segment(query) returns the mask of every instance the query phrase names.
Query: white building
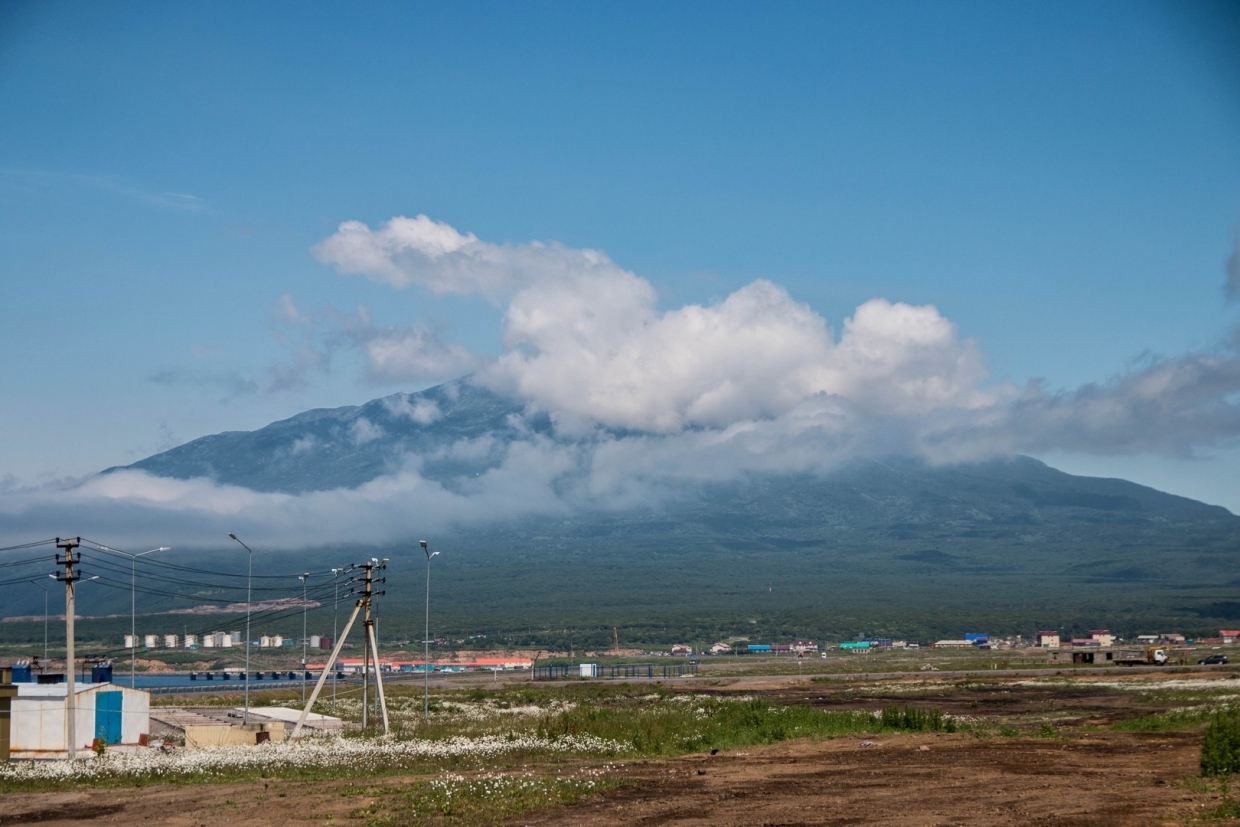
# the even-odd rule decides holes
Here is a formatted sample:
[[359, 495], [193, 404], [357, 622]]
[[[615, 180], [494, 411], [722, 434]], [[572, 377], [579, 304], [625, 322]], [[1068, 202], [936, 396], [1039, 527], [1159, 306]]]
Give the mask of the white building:
[[124, 648], [128, 649], [137, 648], [137, 635], [126, 634], [124, 637]]
[[[149, 733], [149, 693], [113, 684], [80, 684], [75, 685], [75, 747], [82, 752], [89, 752], [96, 737], [103, 738], [107, 744], [138, 745], [141, 736]], [[12, 699], [10, 729], [10, 747], [14, 758], [55, 757], [66, 753], [66, 706], [67, 684], [23, 684], [16, 684], [18, 695]]]
[[158, 647], [158, 636], [153, 634], [144, 635], [144, 645], [146, 649], [154, 649]]
[[163, 638], [165, 648], [174, 649], [178, 647], [178, 636], [174, 634], [165, 634]]
[[184, 637], [184, 645], [186, 649], [190, 649], [197, 648], [198, 644], [197, 634], [186, 634]]

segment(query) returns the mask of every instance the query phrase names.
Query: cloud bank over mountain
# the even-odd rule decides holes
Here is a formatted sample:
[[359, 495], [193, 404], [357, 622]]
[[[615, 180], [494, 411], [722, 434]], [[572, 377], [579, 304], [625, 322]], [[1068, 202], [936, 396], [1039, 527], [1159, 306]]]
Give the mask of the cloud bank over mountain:
[[[597, 251], [541, 242], [495, 244], [422, 216], [394, 218], [376, 230], [351, 220], [314, 248], [314, 255], [346, 276], [361, 276], [393, 288], [480, 297], [502, 309], [504, 353], [485, 360], [419, 322], [405, 328], [375, 326], [367, 310], [306, 316], [288, 295], [278, 304], [274, 326], [294, 356], [268, 377], [269, 390], [294, 387], [344, 348], [363, 354], [370, 382], [413, 382], [471, 374], [467, 381], [511, 402], [501, 433], [449, 436], [420, 449], [391, 439], [402, 426], [433, 429], [449, 419], [453, 395], [388, 397], [374, 412], [322, 433], [290, 433], [269, 460], [333, 451], [388, 451], [382, 470], [334, 488], [291, 493], [232, 486], [208, 469], [197, 479], [170, 480], [132, 469], [95, 477], [68, 488], [10, 492], [0, 499], [0, 526], [42, 525], [55, 514], [90, 520], [109, 535], [156, 528], [208, 539], [224, 526], [281, 545], [352, 540], [381, 541], [405, 532], [413, 521], [429, 530], [529, 515], [657, 505], [688, 486], [764, 474], [827, 473], [855, 461], [902, 455], [939, 465], [1058, 450], [1109, 455], [1153, 453], [1180, 457], [1236, 444], [1240, 433], [1240, 336], [1212, 350], [1146, 360], [1127, 372], [1068, 391], [990, 381], [980, 348], [934, 307], [875, 298], [856, 308], [837, 334], [819, 313], [773, 282], [758, 279], [713, 304], [663, 308], [651, 283]], [[466, 472], [432, 472], [446, 463]]]
[[[577, 434], [599, 427], [667, 436], [698, 428], [772, 432], [771, 436], [803, 437], [811, 422], [851, 443], [869, 443], [884, 433], [893, 448], [942, 461], [1057, 449], [1107, 454], [1141, 452], [1186, 456], [1200, 448], [1234, 444], [1240, 434], [1240, 338], [1235, 334], [1212, 351], [1150, 359], [1126, 373], [1068, 391], [1051, 390], [1038, 381], [1023, 388], [989, 381], [980, 349], [932, 305], [914, 306], [876, 297], [856, 309], [837, 338], [819, 314], [774, 283], [758, 279], [714, 305], [660, 309], [653, 285], [596, 250], [576, 250], [553, 243], [493, 244], [421, 215], [395, 218], [376, 230], [351, 220], [314, 249], [317, 256], [344, 274], [364, 276], [400, 289], [420, 286], [437, 293], [479, 294], [504, 307], [504, 354], [479, 368], [477, 380], [549, 414], [563, 432]], [[404, 351], [411, 359], [424, 345], [413, 340]]]

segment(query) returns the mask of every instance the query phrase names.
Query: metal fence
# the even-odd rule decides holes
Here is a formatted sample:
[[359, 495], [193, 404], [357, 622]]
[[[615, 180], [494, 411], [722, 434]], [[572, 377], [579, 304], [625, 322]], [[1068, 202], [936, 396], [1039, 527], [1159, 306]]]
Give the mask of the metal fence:
[[536, 666], [533, 670], [533, 680], [575, 679], [670, 678], [696, 676], [698, 671], [698, 663], [685, 663], [661, 665], [648, 663], [642, 664], [583, 664]]

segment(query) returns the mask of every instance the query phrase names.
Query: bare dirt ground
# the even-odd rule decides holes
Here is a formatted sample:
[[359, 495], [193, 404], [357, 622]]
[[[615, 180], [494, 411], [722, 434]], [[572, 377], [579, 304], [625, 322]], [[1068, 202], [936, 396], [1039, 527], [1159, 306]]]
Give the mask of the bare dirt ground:
[[[1219, 786], [1197, 778], [1201, 732], [1132, 733], [1107, 730], [1108, 724], [1134, 713], [1130, 694], [1088, 691], [1076, 685], [1020, 685], [1009, 681], [939, 687], [922, 679], [914, 696], [895, 682], [839, 686], [797, 680], [754, 680], [712, 686], [694, 685], [692, 690], [766, 695], [776, 701], [839, 709], [911, 702], [993, 722], [1043, 720], [1062, 713], [1062, 726], [1053, 737], [1032, 737], [1028, 725], [1020, 737], [976, 733], [894, 734], [870, 738], [801, 739], [772, 745], [662, 760], [623, 762], [612, 771], [624, 785], [571, 806], [536, 812], [505, 822], [510, 825], [744, 825], [887, 825], [903, 827], [1021, 825], [1045, 827], [1191, 824], [1220, 803]], [[0, 825], [164, 824], [179, 827], [290, 825], [312, 822], [364, 824], [372, 816], [394, 815], [391, 794], [427, 781], [427, 775], [305, 783], [283, 781], [107, 788], [74, 792], [7, 794], [0, 801]], [[554, 773], [604, 762], [547, 766]], [[1208, 824], [1240, 824], [1240, 820], [1213, 819]]]
[[1092, 739], [1061, 742], [1037, 739], [995, 739], [982, 742], [969, 735], [912, 735], [881, 738], [866, 748], [855, 738], [816, 742], [797, 741], [725, 755], [695, 756], [633, 769], [647, 782], [526, 823], [534, 825], [737, 825], [889, 825], [903, 827], [942, 825], [1126, 825], [1182, 824], [1186, 817], [1216, 803], [1208, 794], [1188, 790], [1182, 782], [1196, 771], [1199, 738], [1108, 735]]
[[[570, 825], [879, 825], [930, 827], [934, 825], [1179, 825], [1219, 800], [1194, 782], [1200, 737], [1196, 735], [1142, 735], [1107, 733], [1095, 737], [1064, 739], [977, 738], [971, 735], [896, 735], [865, 742], [851, 737], [816, 742], [803, 740], [715, 755], [693, 755], [671, 760], [635, 762], [618, 770], [632, 783], [577, 805], [519, 818], [511, 824]], [[282, 782], [242, 784], [162, 785], [140, 788], [4, 796], [0, 825], [162, 824], [183, 827], [228, 824], [241, 827], [351, 821], [382, 800], [384, 790], [398, 790], [411, 779], [392, 777], [366, 782], [366, 792], [358, 796], [358, 780], [310, 784]]]

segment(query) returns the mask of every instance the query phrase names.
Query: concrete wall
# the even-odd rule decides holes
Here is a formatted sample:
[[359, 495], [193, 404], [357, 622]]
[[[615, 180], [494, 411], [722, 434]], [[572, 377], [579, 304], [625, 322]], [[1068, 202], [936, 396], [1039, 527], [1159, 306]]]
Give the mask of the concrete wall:
[[262, 731], [269, 732], [271, 741], [284, 741], [286, 737], [285, 723], [281, 722], [230, 726], [226, 725], [212, 726], [185, 726], [185, 748], [190, 749], [211, 746], [255, 746], [257, 733]]

